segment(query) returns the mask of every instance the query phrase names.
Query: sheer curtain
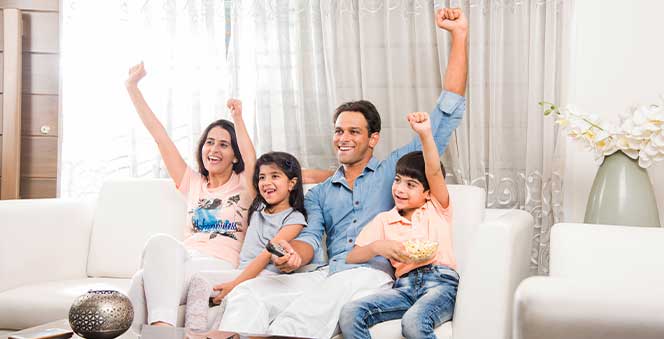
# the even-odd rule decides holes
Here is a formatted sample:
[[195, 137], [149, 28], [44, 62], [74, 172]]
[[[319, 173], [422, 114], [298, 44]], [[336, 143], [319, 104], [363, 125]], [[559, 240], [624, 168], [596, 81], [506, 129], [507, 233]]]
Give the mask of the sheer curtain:
[[194, 165], [192, 160], [195, 144], [203, 128], [212, 120], [227, 116], [225, 102], [228, 97], [228, 73], [226, 61], [226, 3], [222, 1], [184, 0], [154, 1], [98, 1], [64, 0], [62, 7], [63, 22], [62, 37], [62, 135], [59, 196], [76, 197], [97, 194], [103, 181], [111, 177], [167, 177], [155, 143], [142, 125], [126, 94], [124, 83], [128, 68], [139, 61], [144, 61], [148, 76], [140, 84], [146, 99], [168, 131], [187, 162]]
[[[344, 101], [364, 99], [372, 101], [381, 113], [383, 128], [376, 154], [379, 159], [414, 136], [405, 121], [406, 112], [431, 110], [440, 91], [449, 51], [449, 34], [434, 27], [434, 8], [446, 6], [463, 8], [470, 22], [468, 107], [465, 118], [452, 139], [444, 160], [451, 183], [473, 184], [487, 189], [487, 207], [524, 209], [535, 216], [536, 226], [533, 240], [532, 267], [545, 274], [548, 266], [548, 236], [550, 226], [562, 217], [561, 187], [563, 150], [552, 121], [543, 117], [537, 101], [565, 102], [563, 83], [569, 72], [569, 42], [573, 0], [483, 0], [461, 1], [406, 0], [349, 0], [327, 1], [302, 0], [166, 1], [130, 1], [91, 3], [85, 1], [63, 0], [63, 134], [60, 193], [65, 197], [96, 193], [102, 181], [111, 176], [166, 176], [156, 147], [138, 119], [122, 86], [128, 66], [143, 59], [149, 74], [140, 87], [190, 164], [193, 146], [203, 126], [214, 119], [227, 116], [223, 103], [230, 95], [243, 99], [245, 118], [259, 154], [275, 149], [295, 154], [306, 167], [335, 168], [336, 162], [331, 146], [333, 109]], [[230, 34], [228, 55], [224, 44]]]
[[233, 72], [231, 89], [233, 94], [243, 100], [243, 113], [258, 154], [270, 151], [287, 151], [298, 157], [304, 166], [328, 168], [336, 162], [329, 145], [331, 138], [331, 112], [335, 104], [329, 76], [329, 63], [324, 54], [321, 19], [318, 1], [256, 1], [232, 1], [231, 36], [228, 61]]
[[535, 217], [535, 225], [531, 261], [533, 270], [541, 274], [547, 273], [549, 233], [552, 224], [562, 219], [562, 181], [564, 165], [564, 140], [558, 140], [556, 128], [550, 118], [544, 117], [538, 103], [543, 100], [558, 103], [566, 102], [565, 88], [570, 72], [571, 28], [574, 0], [533, 0], [529, 1], [472, 1], [464, 3], [465, 10], [469, 15], [470, 26], [468, 112], [456, 134], [446, 158], [452, 177], [456, 182], [484, 187], [487, 191], [487, 206], [494, 208], [518, 208], [526, 210]]
[[344, 101], [367, 99], [377, 106], [383, 121], [381, 140], [376, 152], [380, 159], [392, 149], [407, 142], [413, 135], [405, 122], [406, 113], [417, 110], [431, 111], [441, 88], [440, 57], [436, 46], [447, 38], [433, 24], [434, 14], [432, 1], [313, 1], [309, 0], [279, 1], [238, 0], [233, 2], [232, 28], [229, 61], [237, 76], [234, 80], [233, 91], [246, 101], [245, 110], [255, 128], [254, 140], [258, 153], [270, 150], [281, 150], [294, 153], [306, 167], [334, 168], [337, 164], [331, 145], [334, 109]]
[[462, 7], [470, 21], [468, 111], [444, 158], [452, 182], [476, 185], [487, 189], [487, 206], [493, 208], [522, 208], [534, 215], [536, 222], [533, 239], [532, 268], [546, 274], [548, 263], [548, 236], [550, 226], [562, 217], [561, 187], [563, 150], [558, 141], [553, 121], [545, 120], [537, 103], [542, 100], [564, 103], [563, 84], [568, 71], [569, 36], [573, 1], [534, 0], [420, 1], [413, 0], [265, 1], [233, 1], [231, 57], [237, 76], [233, 87], [244, 99], [254, 95], [251, 116], [256, 128], [255, 141], [259, 152], [276, 149], [292, 152], [308, 167], [332, 167], [336, 164], [331, 148], [332, 112], [337, 105], [348, 100], [368, 99], [377, 105], [384, 123], [376, 155], [381, 159], [392, 149], [405, 143], [413, 136], [404, 119], [406, 113], [412, 111], [430, 111], [440, 91], [449, 51], [449, 34], [434, 27], [434, 9], [441, 6]]

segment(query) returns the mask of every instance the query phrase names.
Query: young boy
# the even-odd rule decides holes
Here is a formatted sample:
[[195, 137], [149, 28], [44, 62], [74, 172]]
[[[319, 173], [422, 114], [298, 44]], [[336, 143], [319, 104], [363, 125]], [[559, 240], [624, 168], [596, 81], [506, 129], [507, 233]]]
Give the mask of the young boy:
[[[402, 317], [402, 335], [407, 338], [435, 338], [434, 329], [452, 318], [459, 278], [452, 246], [452, 213], [444, 172], [432, 134], [428, 113], [417, 112], [408, 114], [408, 120], [412, 129], [418, 134], [423, 146], [423, 152], [410, 152], [398, 160], [396, 167], [396, 174], [392, 187], [392, 195], [396, 206], [391, 210], [377, 215], [360, 233], [353, 248], [346, 259], [347, 263], [363, 263], [376, 256], [387, 257], [395, 269], [396, 280], [392, 289], [382, 291], [346, 304], [341, 312], [340, 327], [345, 338], [371, 338], [369, 328], [378, 323]], [[414, 263], [403, 242], [414, 239], [438, 242], [438, 250], [432, 258]]]

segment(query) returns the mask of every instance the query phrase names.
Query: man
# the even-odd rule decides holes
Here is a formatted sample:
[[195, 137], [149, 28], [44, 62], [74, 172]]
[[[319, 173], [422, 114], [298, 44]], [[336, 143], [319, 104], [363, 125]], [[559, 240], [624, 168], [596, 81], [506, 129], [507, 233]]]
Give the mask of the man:
[[[393, 208], [391, 186], [394, 179], [396, 162], [403, 154], [422, 149], [418, 138], [391, 153], [387, 159], [380, 161], [373, 157], [373, 150], [380, 138], [380, 117], [373, 104], [367, 101], [344, 103], [336, 109], [334, 118], [335, 126], [333, 142], [341, 167], [327, 180], [311, 189], [304, 202], [308, 213], [308, 225], [298, 238], [290, 243], [280, 242], [289, 254], [279, 258], [273, 255], [273, 261], [283, 272], [292, 272], [305, 264], [323, 262], [322, 243], [325, 232], [329, 264], [312, 272], [260, 277], [237, 286], [225, 299], [226, 306], [220, 329], [242, 333], [315, 338], [330, 338], [335, 331], [342, 306], [351, 299], [372, 293], [382, 288], [390, 288], [392, 283], [392, 268], [385, 258], [377, 257], [368, 263], [359, 265], [346, 264], [345, 259], [361, 229], [379, 213]], [[436, 25], [452, 34], [452, 46], [444, 82], [444, 88], [431, 115], [431, 124], [438, 151], [442, 154], [453, 131], [459, 124], [465, 109], [465, 92], [467, 72], [466, 39], [468, 22], [460, 9], [445, 8], [436, 13]], [[417, 119], [421, 115], [409, 114], [408, 119]]]

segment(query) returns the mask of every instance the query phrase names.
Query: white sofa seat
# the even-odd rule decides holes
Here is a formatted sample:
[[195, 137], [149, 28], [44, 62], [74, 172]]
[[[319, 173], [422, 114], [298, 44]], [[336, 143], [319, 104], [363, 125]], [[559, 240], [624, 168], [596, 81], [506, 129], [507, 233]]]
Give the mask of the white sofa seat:
[[515, 339], [539, 338], [544, 339], [564, 338], [569, 339], [615, 339], [624, 338], [637, 339], [664, 338], [664, 271], [662, 263], [664, 256], [664, 229], [606, 225], [574, 224], [556, 224], [551, 231], [550, 272], [549, 277], [531, 277], [522, 282], [517, 291], [515, 301]]
[[2, 307], [3, 311], [0, 317], [5, 324], [12, 324], [12, 328], [19, 329], [30, 327], [58, 319], [65, 318], [74, 299], [92, 289], [97, 290], [116, 290], [126, 293], [129, 287], [129, 280], [124, 278], [86, 278], [82, 279], [53, 281], [30, 284], [14, 288], [0, 293], [0, 305], [5, 305], [11, 307]]
[[[181, 239], [186, 213], [185, 203], [170, 180], [160, 179], [113, 180], [105, 183], [96, 202], [92, 203], [60, 199], [0, 201], [0, 329], [20, 329], [67, 317], [69, 307], [76, 297], [90, 289], [113, 288], [126, 293], [131, 277], [139, 267], [142, 249], [147, 239], [153, 234], [165, 232]], [[454, 227], [455, 247], [461, 278], [454, 320], [435, 330], [439, 338], [510, 338], [512, 319], [511, 305], [514, 291], [519, 282], [528, 276], [529, 255], [533, 221], [527, 212], [516, 210], [484, 210], [484, 191], [476, 187], [449, 185], [451, 197], [454, 207]], [[373, 326], [372, 331], [377, 338], [401, 338], [399, 320]]]
[[[0, 300], [0, 329], [21, 329], [68, 317], [68, 309], [76, 297], [91, 289], [98, 289], [100, 281], [124, 293], [127, 293], [130, 279], [139, 267], [142, 248], [149, 237], [156, 233], [166, 233], [182, 239], [186, 210], [184, 201], [170, 180], [160, 179], [125, 179], [105, 183], [96, 201], [81, 201], [65, 199], [36, 199], [0, 201]], [[29, 297], [29, 289], [40, 290]]]

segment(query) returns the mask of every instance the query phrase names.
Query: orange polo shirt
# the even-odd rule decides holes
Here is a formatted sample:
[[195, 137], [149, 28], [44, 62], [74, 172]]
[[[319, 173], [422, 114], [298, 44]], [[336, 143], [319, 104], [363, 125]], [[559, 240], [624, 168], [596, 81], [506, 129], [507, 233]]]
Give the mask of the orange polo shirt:
[[393, 260], [389, 260], [396, 270], [395, 275], [399, 277], [415, 268], [431, 264], [444, 265], [456, 270], [456, 260], [453, 252], [452, 235], [452, 210], [451, 201], [447, 208], [443, 208], [434, 197], [414, 212], [410, 221], [401, 216], [395, 208], [379, 214], [363, 228], [356, 240], [355, 245], [365, 246], [377, 240], [393, 240], [402, 242], [412, 239], [438, 241], [438, 251], [434, 259], [418, 263], [404, 263]]

